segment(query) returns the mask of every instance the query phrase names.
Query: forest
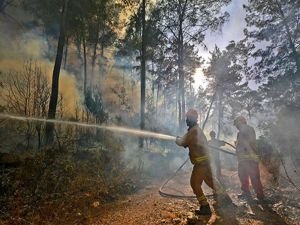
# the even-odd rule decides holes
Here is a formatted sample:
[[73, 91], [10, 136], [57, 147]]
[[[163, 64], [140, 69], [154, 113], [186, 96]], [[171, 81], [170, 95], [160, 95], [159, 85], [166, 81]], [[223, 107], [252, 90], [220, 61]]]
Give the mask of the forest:
[[[37, 224], [92, 224], [114, 225], [123, 224], [223, 224], [228, 225], [243, 224], [296, 225], [300, 222], [300, 0], [294, 0], [0, 0], [0, 221], [0, 225]], [[212, 216], [197, 216], [192, 212], [199, 206], [191, 188], [189, 179], [193, 166], [187, 159], [190, 151], [175, 145], [176, 136], [183, 136], [187, 131], [186, 111], [193, 108], [199, 113], [198, 124], [209, 141], [212, 130], [225, 146], [210, 151], [220, 151], [221, 180], [235, 207], [212, 211]], [[241, 115], [248, 124], [255, 129], [261, 180], [268, 204], [260, 204], [239, 200], [238, 195], [241, 191], [236, 153], [238, 132], [235, 121]], [[210, 206], [214, 201], [210, 189], [203, 184]], [[166, 198], [158, 191], [172, 193], [174, 198]]]

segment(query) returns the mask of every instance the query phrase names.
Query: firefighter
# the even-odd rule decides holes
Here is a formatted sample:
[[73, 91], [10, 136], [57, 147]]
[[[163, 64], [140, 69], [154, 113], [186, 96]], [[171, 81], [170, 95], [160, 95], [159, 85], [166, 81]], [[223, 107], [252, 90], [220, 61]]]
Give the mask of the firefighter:
[[203, 132], [197, 123], [198, 115], [197, 111], [191, 108], [186, 114], [186, 123], [188, 127], [188, 132], [182, 137], [176, 137], [176, 144], [183, 147], [188, 147], [189, 151], [189, 156], [192, 164], [194, 164], [190, 180], [190, 184], [197, 198], [200, 205], [200, 209], [196, 212], [200, 215], [207, 215], [211, 214], [211, 210], [206, 198], [201, 187], [203, 181], [211, 188], [213, 189], [219, 201], [227, 205], [232, 202], [228, 195], [224, 192], [222, 188], [216, 179], [213, 179], [212, 172], [211, 172], [207, 140]]
[[234, 125], [239, 131], [237, 135], [236, 146], [236, 151], [238, 162], [238, 175], [240, 180], [242, 193], [238, 197], [247, 200], [251, 199], [250, 186], [249, 182], [249, 178], [251, 179], [251, 183], [255, 191], [258, 201], [264, 201], [264, 196], [263, 189], [260, 178], [259, 165], [259, 159], [257, 153], [257, 149], [256, 136], [254, 128], [248, 125], [246, 119], [242, 116], [238, 116], [234, 121]]
[[[220, 180], [221, 173], [220, 158], [220, 152], [217, 150], [213, 149], [209, 152], [211, 152], [211, 155], [213, 163], [213, 171], [216, 177], [216, 178]], [[209, 145], [214, 147], [218, 147], [225, 146], [225, 142], [220, 140], [216, 139], [216, 135], [215, 131], [211, 131], [209, 134], [211, 138], [208, 142]]]

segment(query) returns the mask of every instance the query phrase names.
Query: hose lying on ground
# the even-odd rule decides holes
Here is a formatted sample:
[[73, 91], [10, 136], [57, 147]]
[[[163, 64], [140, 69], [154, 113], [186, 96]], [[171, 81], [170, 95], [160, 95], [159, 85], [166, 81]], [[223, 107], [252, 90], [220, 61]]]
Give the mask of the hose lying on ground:
[[[188, 161], [189, 159], [188, 157], [184, 162], [175, 172], [171, 177], [167, 179], [159, 189], [159, 193], [162, 197], [166, 197], [184, 199], [196, 199], [196, 196], [194, 195], [181, 195], [171, 194], [164, 191], [163, 190], [170, 180], [172, 180], [183, 167]], [[299, 191], [300, 191], [300, 189], [292, 180], [289, 176], [286, 169], [282, 159], [281, 157], [281, 163], [285, 171], [287, 178], [282, 175], [280, 176], [286, 179], [289, 183]], [[232, 151], [227, 150], [209, 145], [210, 148], [232, 155], [236, 155], [236, 153]], [[228, 145], [235, 149], [235, 147], [231, 144], [227, 142], [224, 142]], [[205, 195], [208, 196], [212, 196], [212, 194], [208, 194], [210, 195]]]
[[[181, 166], [176, 170], [174, 174], [165, 181], [159, 189], [159, 194], [163, 197], [177, 198], [182, 199], [194, 199], [197, 197], [194, 195], [179, 195], [168, 193], [164, 191], [163, 192], [164, 187], [168, 184], [168, 182], [174, 178], [187, 162], [188, 162], [189, 158], [187, 158]], [[235, 152], [227, 150], [213, 146], [209, 145], [209, 147], [215, 150], [217, 150], [228, 154], [235, 155], [236, 155]], [[225, 142], [225, 143], [234, 148], [235, 148], [234, 146], [229, 143]], [[210, 195], [205, 195], [208, 196], [213, 196], [213, 194], [208, 194]]]

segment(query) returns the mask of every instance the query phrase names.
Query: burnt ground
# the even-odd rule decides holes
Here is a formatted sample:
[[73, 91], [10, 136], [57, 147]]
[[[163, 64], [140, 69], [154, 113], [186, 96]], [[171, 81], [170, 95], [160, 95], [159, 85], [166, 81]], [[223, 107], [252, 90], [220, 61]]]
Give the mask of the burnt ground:
[[[21, 225], [25, 224], [54, 225], [121, 225], [125, 224], [132, 225], [172, 225], [170, 224], [187, 225], [189, 224], [202, 225], [206, 224], [217, 225], [223, 224], [228, 225], [248, 225], [252, 224], [259, 225], [300, 225], [300, 196], [299, 191], [288, 183], [286, 178], [280, 178], [280, 185], [276, 188], [265, 188], [265, 192], [269, 203], [262, 205], [255, 201], [242, 201], [237, 198], [237, 194], [240, 193], [239, 183], [236, 171], [223, 170], [223, 180], [227, 191], [236, 206], [218, 207], [212, 197], [209, 197], [209, 202], [213, 211], [212, 216], [196, 216], [194, 212], [198, 207], [196, 199], [189, 200], [187, 199], [165, 198], [160, 196], [158, 192], [159, 188], [163, 181], [156, 181], [142, 189], [135, 194], [124, 197], [120, 196], [112, 199], [104, 199], [109, 196], [104, 195], [105, 198], [85, 192], [79, 193], [72, 198], [68, 197], [54, 201], [45, 202], [42, 206], [35, 210], [31, 217], [22, 217], [21, 213], [10, 214], [6, 219], [0, 218], [0, 225]], [[174, 179], [170, 181], [164, 191], [173, 194], [179, 194], [192, 195], [191, 189], [189, 185], [190, 167], [181, 172]], [[16, 205], [13, 212], [28, 210]], [[206, 194], [211, 194], [211, 190], [205, 185], [203, 185]], [[298, 184], [299, 180], [294, 179]]]
[[[186, 224], [194, 224], [198, 225], [207, 224], [223, 224], [227, 225], [243, 224], [247, 225], [251, 224], [260, 225], [281, 225], [300, 224], [300, 196], [296, 189], [286, 183], [283, 179], [280, 186], [276, 189], [272, 188], [265, 190], [269, 203], [262, 205], [255, 200], [248, 202], [242, 201], [237, 198], [239, 191], [239, 184], [236, 172], [223, 171], [226, 189], [236, 206], [220, 207], [217, 211], [213, 208], [217, 208], [213, 199], [209, 196], [209, 201], [214, 213], [210, 216], [196, 216], [194, 212], [198, 207], [196, 200], [186, 200], [161, 197], [158, 192], [159, 184], [148, 186], [140, 192], [125, 199], [117, 202], [96, 206], [92, 217], [86, 224], [98, 225], [145, 224], [151, 225], [158, 224], [177, 224], [181, 225]], [[170, 182], [165, 190], [169, 192], [179, 194], [183, 192], [186, 194], [192, 194], [188, 182], [189, 176], [189, 172], [181, 172], [175, 179]], [[209, 194], [209, 187], [204, 187], [206, 193]]]

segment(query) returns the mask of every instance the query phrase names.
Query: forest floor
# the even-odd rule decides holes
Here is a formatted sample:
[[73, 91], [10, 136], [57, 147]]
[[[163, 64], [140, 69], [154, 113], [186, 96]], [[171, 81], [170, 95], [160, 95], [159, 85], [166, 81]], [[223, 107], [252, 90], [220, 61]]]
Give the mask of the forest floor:
[[[217, 208], [215, 202], [212, 197], [208, 197], [211, 208], [213, 212], [211, 216], [197, 216], [194, 211], [198, 209], [197, 199], [186, 199], [166, 198], [159, 195], [158, 191], [163, 181], [159, 180], [154, 181], [138, 191], [135, 194], [108, 199], [102, 197], [83, 192], [76, 195], [71, 199], [57, 201], [46, 203], [32, 214], [31, 219], [27, 216], [25, 220], [12, 215], [8, 218], [0, 220], [0, 225], [19, 225], [23, 224], [56, 225], [162, 225], [187, 225], [191, 224], [198, 225], [218, 225], [222, 224], [227, 225], [300, 225], [300, 195], [297, 189], [288, 184], [285, 179], [280, 179], [280, 186], [275, 189], [273, 188], [265, 189], [266, 196], [268, 200], [268, 204], [259, 204], [256, 200], [246, 202], [239, 200], [237, 196], [240, 192], [238, 176], [236, 171], [223, 170], [223, 183], [235, 206], [221, 207]], [[164, 191], [173, 194], [179, 194], [192, 195], [191, 189], [189, 183], [190, 169], [179, 172], [179, 174], [169, 182]], [[213, 192], [205, 185], [203, 185], [205, 194], [209, 195]], [[18, 211], [16, 207], [14, 211]]]
[[[161, 197], [158, 192], [159, 185], [148, 186], [135, 195], [130, 196], [124, 200], [99, 206], [97, 210], [94, 211], [93, 216], [88, 223], [94, 225], [113, 225], [130, 224], [134, 225], [145, 224], [149, 225], [162, 224], [166, 225], [177, 224], [193, 224], [197, 225], [208, 224], [212, 224], [216, 225], [220, 224], [231, 225], [239, 224], [248, 225], [252, 224], [259, 225], [281, 225], [300, 224], [300, 196], [294, 188], [284, 185], [274, 190], [266, 190], [266, 195], [270, 203], [262, 205], [258, 204], [255, 200], [248, 202], [242, 201], [237, 198], [239, 191], [239, 185], [236, 172], [227, 172], [224, 177], [224, 182], [226, 189], [236, 206], [230, 206], [214, 210], [214, 200], [210, 196], [209, 201], [214, 213], [210, 216], [196, 216], [194, 212], [198, 207], [196, 200], [186, 200]], [[190, 188], [188, 182], [189, 176], [189, 172], [184, 172], [167, 185], [166, 191], [176, 193], [178, 189], [186, 194], [191, 194]], [[210, 191], [208, 187], [204, 187], [205, 192], [209, 194]]]

